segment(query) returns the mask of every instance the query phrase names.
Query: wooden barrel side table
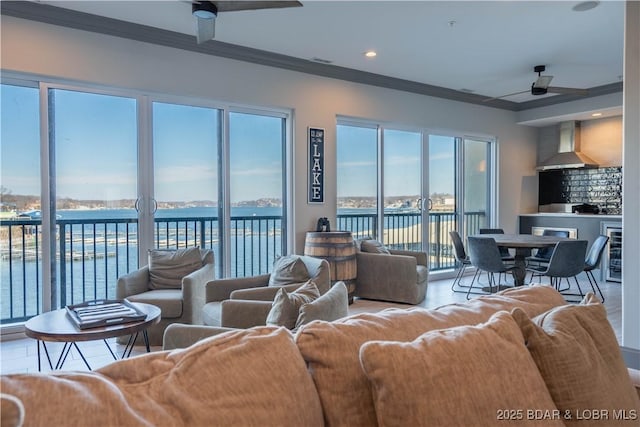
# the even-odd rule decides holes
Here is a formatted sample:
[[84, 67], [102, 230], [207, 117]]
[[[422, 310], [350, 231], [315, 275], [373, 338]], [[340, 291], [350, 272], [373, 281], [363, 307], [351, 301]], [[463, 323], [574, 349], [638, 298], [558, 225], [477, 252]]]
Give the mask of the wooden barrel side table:
[[343, 280], [347, 287], [349, 296], [349, 303], [353, 303], [353, 296], [355, 292], [355, 279], [357, 275], [356, 249], [352, 234], [348, 231], [331, 231], [327, 232], [307, 232], [305, 242], [304, 255], [320, 258], [327, 260], [330, 266], [330, 275], [332, 283]]

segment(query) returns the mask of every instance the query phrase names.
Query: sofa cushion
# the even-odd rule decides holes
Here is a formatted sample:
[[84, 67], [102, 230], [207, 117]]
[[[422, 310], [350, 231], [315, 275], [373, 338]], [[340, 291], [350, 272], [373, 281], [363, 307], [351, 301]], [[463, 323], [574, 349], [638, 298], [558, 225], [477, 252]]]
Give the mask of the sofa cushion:
[[348, 316], [348, 292], [345, 283], [341, 281], [336, 283], [323, 295], [311, 302], [304, 304], [300, 307], [299, 314], [295, 326], [297, 328], [314, 320], [332, 321]]
[[380, 242], [376, 240], [372, 239], [369, 239], [361, 241], [360, 248], [362, 252], [374, 253], [383, 254], [390, 254], [390, 251]]
[[161, 309], [161, 318], [165, 319], [172, 318], [179, 318], [182, 316], [183, 308], [183, 296], [181, 290], [171, 289], [161, 289], [144, 292], [127, 297], [128, 300], [132, 302], [137, 302], [155, 305]]
[[306, 266], [299, 256], [293, 255], [279, 257], [274, 263], [273, 269], [270, 275], [268, 286], [281, 286], [296, 283], [301, 283], [307, 281], [310, 277], [308, 272]]
[[477, 298], [463, 304], [446, 305], [433, 310], [418, 308], [385, 310], [376, 314], [365, 313], [332, 322], [313, 322], [300, 328], [296, 336], [296, 341], [313, 377], [321, 399], [326, 422], [331, 426], [375, 425], [376, 417], [369, 382], [360, 368], [359, 349], [363, 343], [373, 340], [411, 341], [426, 331], [464, 325], [475, 324], [487, 321], [495, 312], [520, 307], [529, 315], [534, 316], [566, 302], [560, 293], [547, 286], [533, 286], [509, 289], [493, 295]]
[[[556, 408], [542, 378], [528, 352], [519, 326], [507, 311], [501, 311], [492, 316], [487, 323], [476, 326], [464, 326], [428, 332], [409, 343], [386, 341], [373, 341], [364, 344], [360, 351], [360, 360], [365, 373], [372, 384], [373, 394], [378, 425], [421, 426], [492, 426], [517, 419], [518, 414], [523, 422], [530, 421], [524, 411], [531, 408], [552, 414]], [[545, 426], [564, 426], [560, 419], [545, 422]], [[514, 409], [516, 415], [511, 415], [505, 408]]]
[[201, 268], [203, 264], [202, 255], [198, 247], [191, 247], [174, 250], [149, 250], [148, 254], [149, 262], [150, 289], [181, 289], [182, 285], [182, 278], [195, 271]]
[[58, 372], [45, 375], [2, 375], [1, 389], [20, 398], [25, 406], [25, 426], [66, 426], [70, 425], [113, 426], [272, 426], [323, 426], [323, 421], [320, 403], [310, 376], [289, 332], [283, 328], [264, 327], [226, 333], [201, 341], [186, 349], [153, 353], [115, 362], [94, 372], [78, 373]]
[[268, 314], [266, 321], [266, 325], [283, 326], [289, 329], [293, 329], [296, 325], [296, 321], [299, 315], [300, 307], [304, 304], [310, 303], [320, 297], [319, 290], [313, 281], [309, 280], [294, 291], [289, 293], [285, 288], [279, 289], [272, 304], [272, 307]]
[[[620, 421], [615, 424], [614, 413], [636, 414], [640, 417], [640, 400], [631, 382], [614, 332], [608, 321], [605, 308], [593, 294], [589, 292], [581, 304], [555, 308], [530, 320], [524, 312], [514, 308], [513, 315], [521, 327], [530, 352], [541, 373], [556, 404], [563, 414], [567, 413], [573, 416], [565, 422], [585, 425], [584, 420], [576, 419], [585, 416], [581, 411], [597, 409], [608, 412], [607, 425], [625, 425]], [[640, 418], [626, 421], [636, 427]], [[592, 420], [600, 426], [603, 420]]]

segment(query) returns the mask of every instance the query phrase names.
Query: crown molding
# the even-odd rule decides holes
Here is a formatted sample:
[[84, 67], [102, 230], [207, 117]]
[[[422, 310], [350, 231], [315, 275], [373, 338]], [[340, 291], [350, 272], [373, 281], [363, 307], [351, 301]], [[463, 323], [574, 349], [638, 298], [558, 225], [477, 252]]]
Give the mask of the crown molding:
[[520, 103], [499, 99], [487, 101], [485, 96], [468, 93], [446, 88], [333, 65], [319, 63], [290, 56], [213, 40], [198, 45], [194, 36], [134, 23], [29, 1], [0, 1], [0, 13], [4, 15], [133, 40], [205, 54], [336, 79], [468, 103], [512, 111], [519, 111], [622, 91], [622, 82], [591, 88], [587, 96], [559, 95]]

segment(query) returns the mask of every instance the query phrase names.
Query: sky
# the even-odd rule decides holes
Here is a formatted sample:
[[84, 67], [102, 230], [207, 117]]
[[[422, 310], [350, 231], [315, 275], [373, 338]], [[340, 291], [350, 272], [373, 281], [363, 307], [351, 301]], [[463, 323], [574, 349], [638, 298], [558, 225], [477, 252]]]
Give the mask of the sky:
[[[55, 107], [53, 124], [55, 143], [57, 194], [58, 198], [102, 200], [135, 199], [137, 192], [137, 128], [135, 99], [62, 90], [53, 90], [52, 103]], [[153, 103], [153, 120], [155, 197], [159, 201], [218, 200], [217, 175], [220, 127], [219, 110], [188, 106]], [[242, 113], [231, 113], [229, 125], [231, 193], [232, 202], [282, 197], [283, 119]], [[14, 194], [35, 195], [40, 193], [39, 134], [38, 89], [2, 85], [2, 124], [0, 130], [1, 144], [2, 185]]]
[[[339, 125], [337, 130], [338, 188], [338, 197], [365, 196], [374, 197], [377, 191], [377, 130], [373, 128]], [[383, 159], [385, 196], [396, 196], [417, 195], [421, 194], [421, 133], [389, 129], [385, 129]], [[428, 194], [439, 193], [454, 194], [455, 158], [455, 138], [449, 136], [429, 135], [428, 143], [429, 157], [428, 163], [429, 179], [429, 187]]]
[[[135, 199], [137, 192], [138, 134], [135, 98], [52, 89], [50, 93], [50, 103], [53, 107], [52, 133], [55, 143], [57, 197], [84, 200], [104, 200]], [[155, 102], [152, 107], [153, 165], [155, 197], [159, 201], [181, 201], [218, 200], [218, 162], [221, 128], [220, 110]], [[265, 198], [282, 198], [283, 118], [231, 112], [229, 118], [231, 196], [232, 202]], [[15, 195], [38, 195], [40, 191], [40, 162], [38, 89], [7, 85], [1, 85], [1, 184]], [[359, 196], [375, 196], [377, 185], [377, 129], [339, 125], [337, 131], [338, 197]], [[420, 195], [421, 157], [421, 134], [385, 128], [383, 157], [385, 196]], [[454, 193], [454, 137], [429, 135], [429, 193]]]

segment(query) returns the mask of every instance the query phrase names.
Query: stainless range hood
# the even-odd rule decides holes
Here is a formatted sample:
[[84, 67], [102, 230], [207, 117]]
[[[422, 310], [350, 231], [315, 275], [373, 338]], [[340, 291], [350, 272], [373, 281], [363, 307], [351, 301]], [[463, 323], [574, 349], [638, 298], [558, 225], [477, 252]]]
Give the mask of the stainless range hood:
[[559, 140], [557, 153], [540, 164], [536, 169], [540, 171], [557, 169], [580, 168], [593, 168], [598, 167], [597, 163], [591, 158], [580, 152], [580, 122], [577, 121], [561, 122], [559, 128]]

